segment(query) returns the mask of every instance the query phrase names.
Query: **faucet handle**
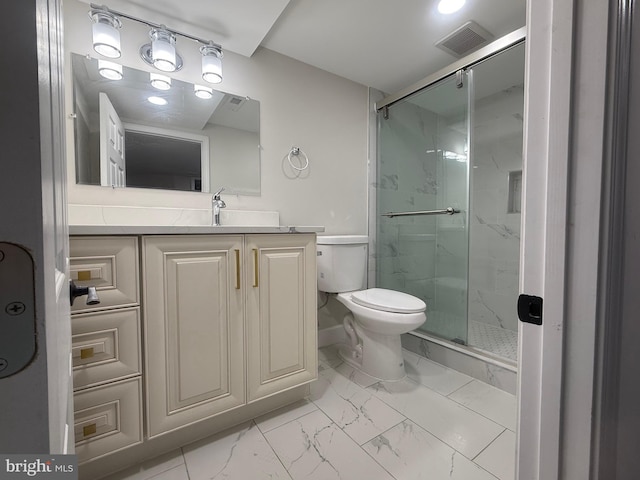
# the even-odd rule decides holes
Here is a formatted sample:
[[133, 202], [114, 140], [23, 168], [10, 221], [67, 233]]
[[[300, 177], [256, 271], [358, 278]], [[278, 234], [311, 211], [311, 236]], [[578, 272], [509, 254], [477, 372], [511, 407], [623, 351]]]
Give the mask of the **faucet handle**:
[[223, 188], [222, 186], [218, 191], [213, 194], [213, 198], [216, 199], [220, 199], [219, 196], [221, 192], [225, 190], [224, 186]]

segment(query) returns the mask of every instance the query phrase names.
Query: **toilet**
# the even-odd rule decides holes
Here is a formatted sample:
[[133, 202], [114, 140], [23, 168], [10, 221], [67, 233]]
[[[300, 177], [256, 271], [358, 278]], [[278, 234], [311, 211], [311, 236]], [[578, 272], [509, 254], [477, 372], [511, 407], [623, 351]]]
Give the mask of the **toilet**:
[[396, 291], [378, 288], [366, 289], [367, 259], [368, 236], [359, 235], [340, 235], [336, 236], [319, 236], [317, 240], [317, 260], [318, 290], [330, 294], [337, 294], [335, 298], [349, 310], [343, 322], [350, 344], [340, 346], [338, 352], [344, 361], [355, 368], [379, 380], [392, 381], [401, 380], [406, 375], [402, 353], [400, 335], [418, 328], [426, 319], [425, 311], [426, 305], [423, 301], [411, 295]]

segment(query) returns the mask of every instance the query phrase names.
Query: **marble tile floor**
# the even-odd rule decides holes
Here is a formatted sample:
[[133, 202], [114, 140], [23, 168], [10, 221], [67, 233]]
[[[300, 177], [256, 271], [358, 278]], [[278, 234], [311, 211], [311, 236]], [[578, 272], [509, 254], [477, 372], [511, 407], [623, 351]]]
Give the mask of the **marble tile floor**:
[[394, 480], [514, 480], [516, 406], [514, 396], [405, 350], [407, 378], [398, 382], [379, 382], [356, 371], [339, 360], [335, 347], [321, 348], [319, 379], [312, 384], [309, 398], [111, 476], [108, 480], [216, 480], [297, 479]]

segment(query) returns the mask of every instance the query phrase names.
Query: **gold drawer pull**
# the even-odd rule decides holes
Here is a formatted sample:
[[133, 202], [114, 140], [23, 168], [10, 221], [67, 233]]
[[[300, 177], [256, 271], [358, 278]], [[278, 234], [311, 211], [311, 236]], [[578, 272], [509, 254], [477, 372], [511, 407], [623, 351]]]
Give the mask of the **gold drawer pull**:
[[259, 268], [258, 264], [259, 258], [259, 254], [258, 249], [252, 249], [254, 258], [254, 280], [253, 287], [258, 287], [259, 285]]
[[92, 358], [94, 355], [94, 348], [92, 347], [88, 348], [85, 348], [81, 349], [80, 354], [80, 358], [83, 359]]
[[240, 267], [240, 250], [235, 248], [236, 273], [236, 284], [235, 289], [240, 289], [241, 287], [240, 282], [241, 284]]
[[91, 272], [92, 271], [88, 270], [77, 271], [77, 280], [80, 281], [86, 281], [91, 280], [92, 276], [91, 277]]
[[98, 424], [94, 423], [83, 427], [83, 436], [86, 437], [95, 434], [97, 431], [97, 425]]

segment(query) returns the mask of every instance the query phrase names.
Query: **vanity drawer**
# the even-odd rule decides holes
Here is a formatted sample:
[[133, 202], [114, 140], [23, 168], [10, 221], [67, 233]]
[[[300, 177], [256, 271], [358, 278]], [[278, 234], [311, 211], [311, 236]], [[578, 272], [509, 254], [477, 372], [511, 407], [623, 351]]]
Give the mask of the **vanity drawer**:
[[141, 370], [140, 339], [140, 309], [137, 307], [125, 309], [74, 315], [72, 319], [72, 345], [73, 379], [74, 389], [80, 389], [125, 377], [140, 374]]
[[138, 239], [134, 237], [70, 237], [70, 278], [79, 286], [95, 286], [101, 303], [97, 305], [86, 305], [86, 297], [78, 297], [71, 308], [72, 313], [94, 311], [125, 306], [135, 306], [139, 304], [139, 270]]
[[114, 452], [142, 442], [141, 381], [139, 377], [133, 379], [116, 382], [107, 385], [91, 388], [74, 394], [74, 416], [75, 446], [79, 464]]

